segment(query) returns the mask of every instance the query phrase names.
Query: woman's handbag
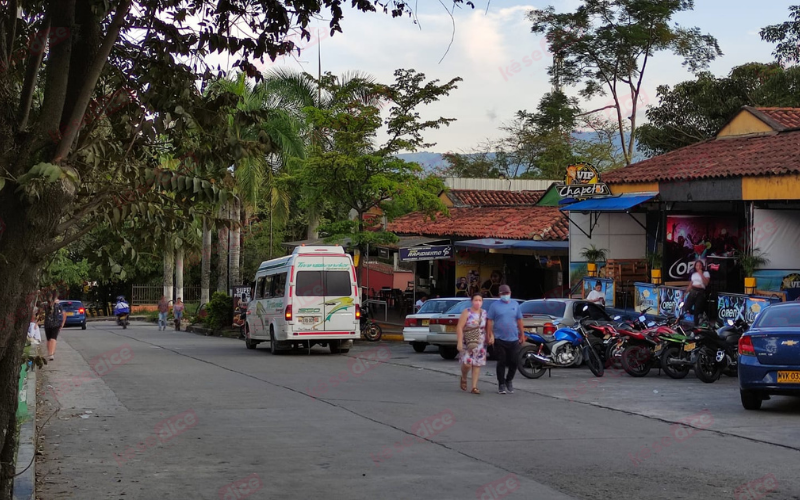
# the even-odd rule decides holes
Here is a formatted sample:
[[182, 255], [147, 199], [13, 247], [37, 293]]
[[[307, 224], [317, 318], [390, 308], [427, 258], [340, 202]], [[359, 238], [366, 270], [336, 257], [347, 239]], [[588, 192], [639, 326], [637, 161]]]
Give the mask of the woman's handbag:
[[470, 350], [475, 349], [480, 343], [480, 337], [481, 331], [480, 327], [464, 329], [463, 334], [464, 339], [464, 343], [469, 351]]

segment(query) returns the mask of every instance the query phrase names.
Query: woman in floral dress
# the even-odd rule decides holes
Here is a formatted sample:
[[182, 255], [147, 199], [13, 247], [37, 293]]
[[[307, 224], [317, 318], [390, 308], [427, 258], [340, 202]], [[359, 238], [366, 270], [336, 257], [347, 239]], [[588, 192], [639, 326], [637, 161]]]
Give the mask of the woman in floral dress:
[[[457, 326], [457, 343], [462, 375], [460, 381], [460, 386], [463, 391], [467, 391], [467, 375], [472, 369], [472, 394], [481, 394], [477, 386], [480, 374], [480, 367], [485, 365], [487, 356], [486, 345], [486, 311], [482, 309], [483, 299], [480, 294], [473, 294], [471, 307], [463, 311]], [[469, 349], [465, 342], [464, 330], [480, 328], [480, 335], [477, 347]]]

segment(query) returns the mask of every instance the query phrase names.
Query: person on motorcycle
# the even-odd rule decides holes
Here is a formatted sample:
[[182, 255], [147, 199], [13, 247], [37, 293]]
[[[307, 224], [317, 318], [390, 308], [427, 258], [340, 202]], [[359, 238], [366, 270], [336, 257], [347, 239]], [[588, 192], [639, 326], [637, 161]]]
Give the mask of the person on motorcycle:
[[127, 326], [128, 317], [130, 313], [130, 306], [126, 301], [124, 296], [119, 296], [116, 298], [116, 302], [114, 306], [114, 314], [117, 318], [117, 323], [123, 326]]

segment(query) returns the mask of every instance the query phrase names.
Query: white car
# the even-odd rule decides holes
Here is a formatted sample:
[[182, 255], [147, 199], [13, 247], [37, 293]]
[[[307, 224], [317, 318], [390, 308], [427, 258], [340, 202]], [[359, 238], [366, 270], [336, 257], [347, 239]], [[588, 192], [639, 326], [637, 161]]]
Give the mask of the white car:
[[406, 316], [404, 324], [403, 337], [405, 342], [409, 342], [415, 351], [420, 353], [423, 352], [428, 344], [427, 339], [429, 332], [429, 325], [431, 320], [438, 317], [453, 306], [460, 302], [470, 300], [464, 296], [460, 298], [443, 298], [431, 299], [425, 302], [417, 313]]

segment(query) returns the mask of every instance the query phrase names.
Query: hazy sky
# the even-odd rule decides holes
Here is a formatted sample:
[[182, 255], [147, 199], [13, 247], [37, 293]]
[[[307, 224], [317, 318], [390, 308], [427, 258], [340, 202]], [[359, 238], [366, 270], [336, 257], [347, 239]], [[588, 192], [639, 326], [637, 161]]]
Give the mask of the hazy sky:
[[[546, 69], [552, 62], [541, 36], [532, 34], [526, 15], [531, 9], [554, 5], [558, 11], [573, 10], [581, 3], [577, 0], [533, 1], [522, 3], [511, 1], [493, 0], [486, 13], [486, 2], [477, 2], [475, 11], [466, 7], [455, 11], [455, 35], [451, 49], [440, 64], [452, 35], [452, 20], [441, 3], [431, 0], [421, 0], [419, 4], [419, 26], [406, 17], [393, 19], [388, 15], [347, 11], [342, 23], [343, 33], [329, 37], [325, 21], [316, 22], [320, 28], [299, 57], [279, 59], [264, 66], [284, 65], [316, 74], [318, 49], [322, 50], [322, 69], [337, 74], [350, 70], [368, 71], [384, 83], [393, 82], [393, 71], [398, 68], [411, 68], [443, 81], [459, 76], [464, 80], [448, 98], [421, 110], [423, 117], [444, 116], [458, 119], [450, 127], [427, 134], [426, 139], [438, 143], [431, 151], [467, 151], [485, 139], [500, 136], [498, 127], [511, 120], [516, 111], [522, 109], [534, 110], [542, 95], [551, 89]], [[710, 70], [718, 76], [726, 75], [733, 66], [752, 61], [771, 62], [772, 45], [761, 41], [758, 32], [761, 27], [788, 20], [788, 7], [799, 0], [696, 0], [696, 9], [675, 17], [674, 21], [684, 26], [695, 26], [717, 38], [724, 56], [712, 63]], [[681, 58], [662, 52], [649, 62], [645, 77], [642, 104], [654, 103], [656, 86], [663, 84], [671, 85], [690, 78], [691, 74], [681, 66]], [[581, 103], [584, 109], [595, 109], [608, 104], [609, 97]], [[514, 62], [519, 63], [518, 72], [510, 71]]]

